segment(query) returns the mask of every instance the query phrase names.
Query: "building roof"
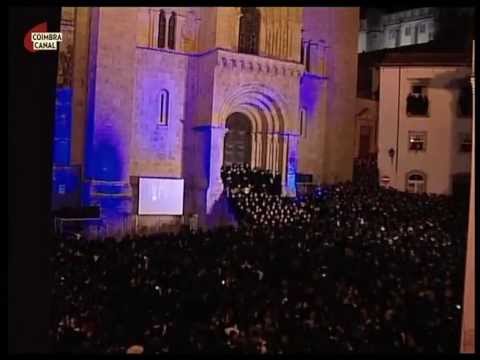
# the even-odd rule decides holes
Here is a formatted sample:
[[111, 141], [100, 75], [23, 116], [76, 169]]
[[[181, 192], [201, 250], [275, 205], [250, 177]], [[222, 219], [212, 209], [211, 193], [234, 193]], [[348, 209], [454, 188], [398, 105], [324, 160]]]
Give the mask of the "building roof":
[[471, 66], [471, 57], [464, 53], [447, 53], [425, 52], [399, 53], [392, 53], [386, 54], [378, 64], [380, 66], [437, 66]]
[[426, 43], [400, 47], [396, 48], [389, 48], [368, 52], [358, 54], [357, 91], [357, 96], [366, 98], [370, 98], [375, 95], [372, 88], [372, 73], [370, 69], [382, 66], [471, 66], [472, 60], [472, 53], [471, 49], [449, 48], [440, 42], [433, 41]]
[[358, 62], [359, 67], [363, 65], [368, 67], [406, 65], [410, 66], [417, 65], [426, 65], [430, 66], [439, 65], [471, 65], [471, 50], [458, 48], [449, 48], [439, 42], [433, 41], [426, 43], [387, 49], [383, 49], [359, 54]]

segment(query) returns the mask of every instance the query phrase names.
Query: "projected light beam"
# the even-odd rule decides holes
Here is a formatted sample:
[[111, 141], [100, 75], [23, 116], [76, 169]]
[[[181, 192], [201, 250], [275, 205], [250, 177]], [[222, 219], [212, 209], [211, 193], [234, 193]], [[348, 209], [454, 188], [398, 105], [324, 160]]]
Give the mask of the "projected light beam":
[[183, 215], [184, 184], [184, 179], [149, 178], [139, 178], [139, 215]]

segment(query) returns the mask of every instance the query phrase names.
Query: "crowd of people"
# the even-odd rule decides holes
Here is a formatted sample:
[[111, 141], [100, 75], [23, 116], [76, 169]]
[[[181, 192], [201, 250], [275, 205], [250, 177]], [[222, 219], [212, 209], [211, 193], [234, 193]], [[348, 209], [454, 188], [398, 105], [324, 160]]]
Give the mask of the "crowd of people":
[[358, 158], [354, 159], [353, 174], [353, 181], [358, 184], [361, 184], [363, 188], [367, 187], [370, 189], [376, 189], [379, 183], [379, 173], [376, 159], [377, 153], [371, 153], [365, 158]]
[[409, 194], [376, 186], [370, 182], [371, 176], [356, 176], [355, 181], [331, 185], [301, 199], [283, 199], [272, 175], [243, 165], [223, 169], [222, 175], [229, 198], [241, 219], [239, 226], [192, 232], [183, 230], [176, 234], [162, 234], [91, 241], [59, 238], [54, 260], [55, 267], [54, 310], [52, 337], [57, 352], [82, 353], [142, 353], [147, 354], [180, 353], [267, 354], [345, 352], [458, 352], [461, 317], [466, 229], [466, 206], [447, 196]]
[[[231, 166], [223, 167], [221, 175], [225, 185], [227, 196], [230, 201], [239, 221], [249, 224], [254, 224], [272, 227], [286, 225], [305, 223], [311, 221], [313, 214], [321, 208], [314, 205], [319, 201], [314, 201], [314, 197], [306, 196], [300, 196], [294, 199], [281, 196], [281, 179], [280, 175], [274, 175], [269, 171], [265, 171], [257, 168], [251, 169], [248, 164], [238, 164]], [[320, 200], [317, 196], [315, 199]]]
[[231, 164], [233, 165], [223, 166], [221, 170], [221, 177], [229, 194], [232, 192], [238, 192], [247, 188], [253, 192], [262, 193], [266, 193], [274, 195], [281, 195], [281, 176], [277, 171], [274, 175], [271, 170], [266, 170], [259, 168], [251, 168], [249, 164]]

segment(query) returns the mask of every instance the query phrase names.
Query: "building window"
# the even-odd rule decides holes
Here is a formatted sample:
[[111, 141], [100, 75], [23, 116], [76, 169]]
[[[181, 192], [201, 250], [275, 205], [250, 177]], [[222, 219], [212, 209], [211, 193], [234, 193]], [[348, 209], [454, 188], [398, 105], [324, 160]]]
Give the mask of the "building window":
[[405, 36], [410, 36], [411, 32], [411, 30], [410, 26], [407, 26], [405, 29]]
[[458, 115], [461, 117], [471, 117], [472, 115], [472, 90], [471, 85], [467, 80], [464, 85], [461, 87], [458, 100]]
[[390, 39], [392, 39], [392, 40], [396, 38], [396, 31], [394, 30], [390, 30]]
[[465, 153], [471, 153], [472, 149], [472, 135], [468, 133], [464, 133], [460, 134], [460, 152]]
[[312, 44], [311, 41], [309, 41], [306, 43], [306, 47], [305, 64], [305, 68], [307, 72], [310, 72], [310, 66], [311, 52], [311, 48]]
[[433, 40], [434, 36], [433, 37], [433, 32], [430, 32], [429, 35], [429, 41]]
[[304, 138], [306, 138], [307, 129], [306, 128], [306, 110], [305, 108], [301, 108], [300, 111], [300, 136]]
[[413, 171], [407, 174], [406, 187], [406, 191], [410, 193], [422, 193], [426, 192], [426, 176], [423, 172], [417, 171]]
[[158, 124], [164, 126], [168, 125], [169, 107], [169, 93], [167, 90], [163, 89], [160, 93], [159, 108], [159, 113]]
[[409, 140], [408, 149], [411, 151], [426, 151], [426, 132], [409, 132]]
[[419, 29], [419, 33], [425, 33], [426, 29], [425, 23], [421, 23], [423, 24], [420, 24]]
[[175, 49], [175, 42], [176, 22], [176, 13], [174, 12], [173, 11], [169, 19], [168, 26], [168, 48], [171, 49]]
[[300, 63], [303, 64], [304, 64], [305, 54], [305, 43], [302, 37], [301, 41], [300, 52]]
[[429, 101], [427, 95], [426, 86], [416, 84], [411, 87], [411, 90], [407, 98], [407, 103], [406, 110], [408, 116], [428, 116]]
[[165, 13], [162, 9], [159, 14], [158, 27], [158, 31], [157, 46], [160, 48], [165, 48], [166, 32], [166, 22]]
[[240, 18], [239, 28], [239, 32], [238, 51], [241, 53], [254, 54], [258, 55], [258, 50], [260, 30], [260, 13], [258, 9], [250, 7], [242, 7], [241, 12], [242, 14]]

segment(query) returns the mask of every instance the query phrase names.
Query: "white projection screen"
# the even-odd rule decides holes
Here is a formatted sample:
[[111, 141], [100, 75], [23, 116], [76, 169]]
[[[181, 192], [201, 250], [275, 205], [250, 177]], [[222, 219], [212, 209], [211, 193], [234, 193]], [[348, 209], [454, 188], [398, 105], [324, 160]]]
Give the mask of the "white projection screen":
[[139, 188], [138, 211], [138, 215], [183, 215], [184, 182], [184, 179], [152, 178], [139, 178]]

